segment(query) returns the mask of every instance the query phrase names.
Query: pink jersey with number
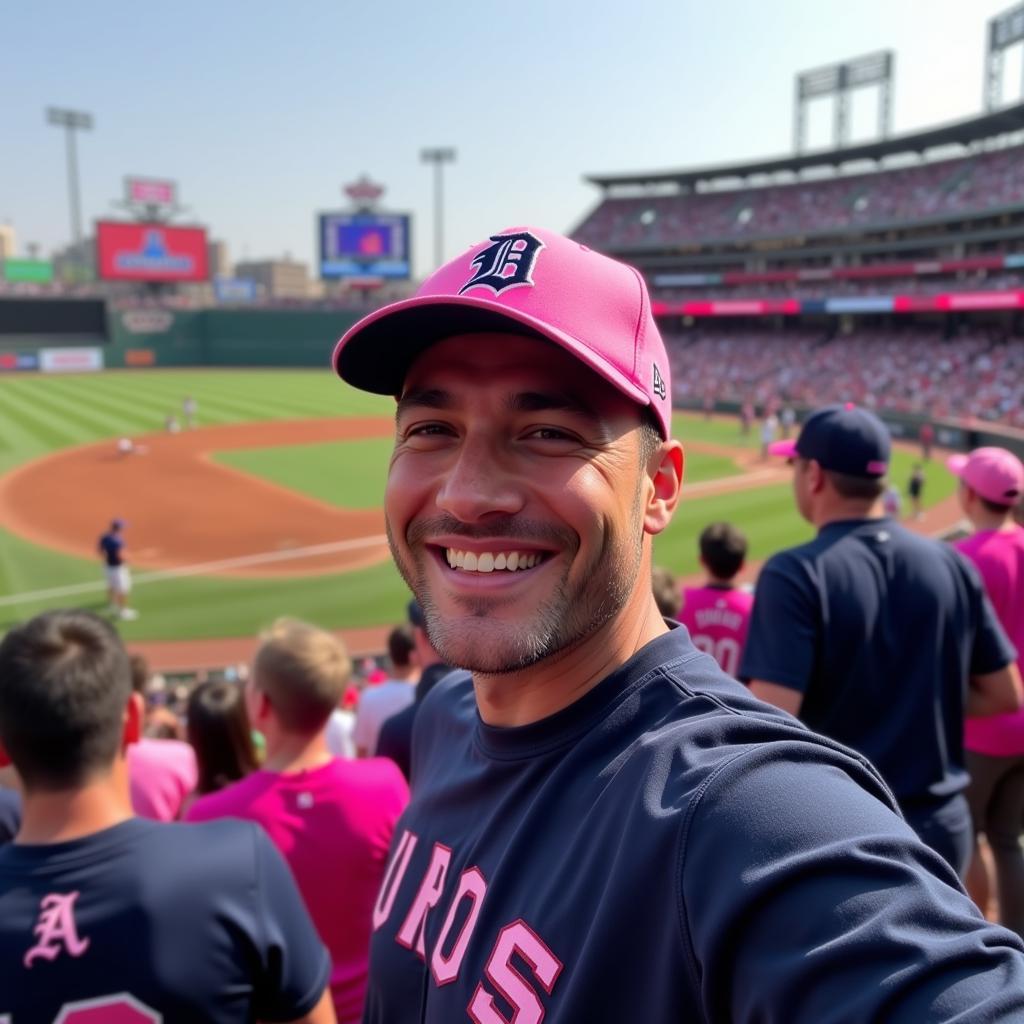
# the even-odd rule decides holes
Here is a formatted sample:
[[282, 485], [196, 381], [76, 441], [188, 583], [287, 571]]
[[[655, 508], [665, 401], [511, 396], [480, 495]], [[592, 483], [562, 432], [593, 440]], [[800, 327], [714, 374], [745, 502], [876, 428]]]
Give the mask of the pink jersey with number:
[[[956, 548], [976, 565], [982, 577], [986, 591], [1001, 624], [1018, 653], [1018, 665], [1024, 670], [1024, 528], [1018, 526], [1006, 531], [979, 531], [955, 544]], [[992, 756], [1014, 756], [1024, 753], [1024, 708], [1013, 713], [966, 720], [965, 745], [970, 750]]]
[[738, 670], [747, 634], [754, 595], [746, 590], [709, 587], [684, 588], [684, 605], [678, 620], [689, 629], [694, 645], [700, 650], [713, 656], [724, 671], [734, 677]]

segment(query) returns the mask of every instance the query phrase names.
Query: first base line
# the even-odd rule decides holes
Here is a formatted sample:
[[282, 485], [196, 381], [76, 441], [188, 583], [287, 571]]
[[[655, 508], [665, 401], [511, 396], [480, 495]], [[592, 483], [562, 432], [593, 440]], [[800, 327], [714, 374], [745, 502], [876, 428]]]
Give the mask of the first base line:
[[[383, 534], [291, 549], [260, 553], [166, 569], [132, 574], [133, 587], [166, 580], [196, 576], [223, 571], [365, 548], [386, 544], [387, 538]], [[94, 582], [67, 585], [0, 597], [0, 607], [107, 590], [107, 583], [101, 579]]]

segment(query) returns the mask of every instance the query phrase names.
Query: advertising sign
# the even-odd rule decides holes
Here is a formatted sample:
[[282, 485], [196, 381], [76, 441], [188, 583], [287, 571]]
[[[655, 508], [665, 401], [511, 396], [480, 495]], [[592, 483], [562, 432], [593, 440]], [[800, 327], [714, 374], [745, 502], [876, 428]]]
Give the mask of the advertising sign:
[[352, 213], [342, 212], [321, 214], [319, 220], [320, 277], [326, 279], [349, 278], [370, 278], [407, 279], [411, 272], [410, 216], [406, 214], [382, 214], [367, 212]]
[[131, 310], [124, 312], [121, 316], [122, 324], [126, 332], [132, 334], [155, 334], [164, 333], [171, 329], [174, 323], [174, 314], [166, 310]]
[[39, 367], [44, 372], [84, 372], [95, 371], [103, 369], [104, 362], [102, 350], [98, 348], [80, 347], [82, 348], [42, 348], [39, 353]]
[[158, 223], [136, 223], [101, 221], [96, 224], [97, 264], [99, 277], [104, 280], [127, 280], [161, 282], [195, 282], [208, 280], [207, 236], [204, 228], [172, 226]]
[[8, 282], [49, 283], [53, 282], [53, 264], [49, 261], [24, 259], [8, 259], [0, 263], [0, 277]]
[[136, 204], [173, 206], [175, 202], [175, 182], [168, 180], [162, 180], [128, 176], [125, 180], [127, 202]]
[[36, 352], [15, 352], [5, 351], [0, 353], [0, 372], [33, 371], [39, 369], [39, 360]]
[[259, 295], [256, 281], [244, 278], [215, 277], [213, 283], [214, 294], [217, 301], [228, 304], [233, 303], [247, 303], [255, 301]]

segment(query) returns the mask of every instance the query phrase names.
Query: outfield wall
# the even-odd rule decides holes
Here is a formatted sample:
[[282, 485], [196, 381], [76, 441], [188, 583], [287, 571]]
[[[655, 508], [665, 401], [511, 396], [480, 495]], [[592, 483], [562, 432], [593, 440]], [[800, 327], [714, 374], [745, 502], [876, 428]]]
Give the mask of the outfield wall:
[[165, 309], [140, 309], [125, 311], [108, 310], [106, 339], [62, 334], [0, 335], [0, 356], [7, 355], [9, 364], [0, 369], [38, 369], [38, 353], [46, 349], [86, 346], [100, 348], [104, 367], [251, 367], [255, 366], [326, 367], [335, 342], [361, 315], [350, 311], [262, 310], [215, 309], [187, 311]]
[[327, 365], [335, 342], [359, 317], [358, 313], [333, 311], [232, 310], [210, 309], [196, 312], [161, 310], [137, 310], [110, 313], [110, 342], [105, 350], [107, 366], [186, 366], [248, 367], [258, 366], [323, 367]]

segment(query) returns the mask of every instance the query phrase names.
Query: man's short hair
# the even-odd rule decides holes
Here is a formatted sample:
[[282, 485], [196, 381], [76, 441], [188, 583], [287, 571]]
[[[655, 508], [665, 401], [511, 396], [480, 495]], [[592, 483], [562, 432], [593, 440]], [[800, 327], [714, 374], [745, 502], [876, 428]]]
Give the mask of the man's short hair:
[[405, 669], [409, 667], [412, 655], [415, 650], [415, 640], [412, 626], [408, 624], [401, 624], [392, 629], [388, 637], [387, 644], [388, 655], [392, 665], [397, 669]]
[[112, 766], [122, 741], [125, 709], [132, 691], [131, 666], [121, 640], [109, 623], [86, 611], [63, 610], [44, 613], [9, 631], [0, 645], [0, 739], [27, 789], [53, 791], [75, 789]]
[[823, 470], [836, 492], [845, 499], [873, 502], [882, 495], [886, 487], [886, 479], [882, 477], [866, 477], [849, 475], [830, 470]]
[[131, 672], [132, 690], [141, 695], [145, 696], [151, 673], [147, 659], [141, 654], [132, 652], [129, 657]]
[[289, 618], [280, 618], [263, 635], [253, 663], [253, 682], [268, 698], [283, 726], [290, 731], [313, 734], [322, 728], [342, 697], [352, 673], [352, 664], [343, 642], [331, 633], [307, 623]]
[[704, 528], [699, 539], [699, 547], [702, 559], [709, 572], [718, 579], [731, 580], [741, 569], [747, 556], [748, 546], [747, 538], [739, 529], [727, 522], [715, 522]]
[[1013, 505], [994, 502], [987, 498], [978, 495], [979, 502], [981, 503], [982, 507], [992, 514], [1002, 516], [1009, 514], [1013, 511]]
[[650, 408], [646, 407], [642, 409], [640, 428], [641, 432], [640, 442], [642, 463], [645, 467], [652, 456], [660, 447], [662, 443], [661, 432], [654, 415]]
[[666, 618], [674, 619], [678, 617], [682, 603], [682, 597], [679, 585], [674, 575], [665, 567], [655, 565], [652, 570], [652, 588], [655, 601], [662, 616]]

